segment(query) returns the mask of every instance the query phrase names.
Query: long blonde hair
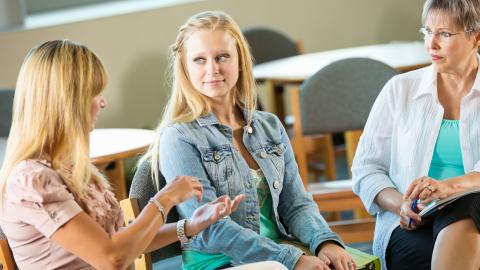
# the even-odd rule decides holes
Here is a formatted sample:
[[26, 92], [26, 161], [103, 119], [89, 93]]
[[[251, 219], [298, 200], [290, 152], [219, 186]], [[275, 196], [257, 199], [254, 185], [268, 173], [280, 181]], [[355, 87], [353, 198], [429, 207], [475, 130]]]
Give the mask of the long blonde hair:
[[85, 46], [68, 40], [55, 40], [46, 42], [32, 49], [25, 58], [18, 76], [15, 92], [12, 124], [6, 149], [5, 159], [0, 172], [0, 196], [4, 197], [7, 179], [15, 166], [23, 160], [35, 158], [47, 159], [51, 164], [53, 169], [59, 173], [71, 191], [82, 197], [85, 184], [93, 179], [102, 185], [108, 186], [108, 182], [89, 161], [89, 133], [92, 126], [91, 119], [91, 106], [93, 98], [105, 88], [107, 81], [107, 74], [103, 64], [99, 58]]
[[168, 101], [162, 118], [157, 127], [157, 136], [154, 142], [146, 153], [139, 162], [140, 164], [149, 158], [151, 162], [152, 176], [158, 188], [159, 170], [159, 150], [161, 131], [169, 124], [181, 122], [190, 122], [211, 112], [212, 108], [208, 99], [194, 88], [189, 78], [185, 61], [185, 50], [184, 45], [187, 39], [195, 32], [206, 29], [211, 31], [220, 30], [227, 32], [236, 42], [236, 47], [239, 58], [239, 68], [240, 72], [238, 81], [234, 89], [234, 104], [249, 112], [250, 119], [256, 107], [256, 96], [255, 83], [252, 72], [252, 57], [246, 40], [236, 22], [227, 14], [221, 11], [206, 11], [194, 15], [187, 20], [185, 24], [180, 27], [175, 43], [171, 45], [169, 50], [172, 79], [171, 95]]

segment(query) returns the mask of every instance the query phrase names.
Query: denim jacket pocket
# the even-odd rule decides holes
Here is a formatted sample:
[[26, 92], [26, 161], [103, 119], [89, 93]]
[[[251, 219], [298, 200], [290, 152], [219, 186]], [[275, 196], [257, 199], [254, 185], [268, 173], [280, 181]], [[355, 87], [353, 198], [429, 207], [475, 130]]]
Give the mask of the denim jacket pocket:
[[283, 176], [285, 168], [285, 163], [284, 159], [285, 147], [283, 143], [271, 143], [273, 144], [269, 144], [265, 147], [265, 151], [267, 152], [269, 158], [280, 176]]
[[204, 148], [200, 149], [202, 157], [202, 161], [207, 173], [210, 177], [217, 192], [217, 195], [222, 195], [229, 194], [228, 178], [232, 176], [233, 170], [233, 159], [231, 146], [227, 145], [222, 145], [212, 148]]

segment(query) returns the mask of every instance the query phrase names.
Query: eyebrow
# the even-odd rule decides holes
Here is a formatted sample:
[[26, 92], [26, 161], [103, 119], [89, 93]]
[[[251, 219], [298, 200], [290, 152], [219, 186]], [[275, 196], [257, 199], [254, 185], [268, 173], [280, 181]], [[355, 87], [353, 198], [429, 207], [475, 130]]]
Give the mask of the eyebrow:
[[[440, 30], [446, 31], [444, 30], [452, 31], [456, 31], [449, 28], [443, 27], [440, 28], [438, 28], [437, 31], [442, 31]], [[427, 28], [431, 30], [431, 27], [428, 26], [424, 26], [424, 28]]]
[[[229, 50], [222, 50], [224, 49], [217, 51], [214, 53], [215, 55], [224, 54], [231, 54], [231, 51]], [[205, 56], [205, 53], [204, 52], [197, 52], [199, 53], [195, 53], [190, 56], [193, 58], [201, 57]]]

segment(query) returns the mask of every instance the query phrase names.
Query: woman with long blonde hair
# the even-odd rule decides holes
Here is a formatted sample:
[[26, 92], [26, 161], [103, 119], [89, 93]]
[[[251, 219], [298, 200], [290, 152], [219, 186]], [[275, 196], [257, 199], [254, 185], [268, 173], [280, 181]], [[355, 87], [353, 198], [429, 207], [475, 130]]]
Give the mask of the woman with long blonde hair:
[[[46, 42], [32, 49], [27, 56], [19, 73], [14, 100], [13, 121], [7, 145], [5, 160], [0, 173], [0, 218], [1, 226], [9, 241], [17, 266], [21, 269], [124, 269], [140, 254], [157, 249], [178, 240], [176, 224], [164, 224], [166, 215], [174, 205], [194, 197], [198, 200], [202, 199], [203, 188], [196, 177], [177, 177], [155, 195], [134, 222], [124, 228], [121, 210], [110, 189], [108, 182], [89, 161], [89, 132], [93, 129], [99, 113], [106, 105], [102, 93], [107, 81], [107, 73], [100, 59], [85, 46], [68, 40], [56, 40]], [[223, 196], [199, 209], [189, 220], [183, 222], [183, 237], [192, 237], [218, 219], [229, 215], [238, 206], [241, 196], [233, 200]]]
[[[219, 196], [245, 194], [246, 198], [235, 213], [229, 218], [219, 220], [193, 239], [183, 242], [183, 269], [221, 269], [242, 263], [269, 260], [280, 262], [290, 269], [330, 269], [330, 265], [339, 270], [355, 268], [355, 264], [344, 248], [338, 236], [330, 230], [311, 197], [304, 189], [286, 132], [276, 115], [255, 110], [256, 96], [251, 56], [247, 43], [238, 26], [230, 16], [220, 11], [207, 11], [192, 16], [179, 30], [177, 38], [170, 51], [173, 77], [172, 92], [162, 120], [157, 128], [158, 137], [143, 159], [150, 160], [154, 179], [158, 179], [159, 169], [169, 182], [178, 175], [189, 175], [197, 177], [203, 186], [204, 194], [201, 202], [190, 200], [178, 205], [179, 215], [189, 218], [200, 205], [213, 201]], [[288, 241], [298, 241], [303, 250]]]

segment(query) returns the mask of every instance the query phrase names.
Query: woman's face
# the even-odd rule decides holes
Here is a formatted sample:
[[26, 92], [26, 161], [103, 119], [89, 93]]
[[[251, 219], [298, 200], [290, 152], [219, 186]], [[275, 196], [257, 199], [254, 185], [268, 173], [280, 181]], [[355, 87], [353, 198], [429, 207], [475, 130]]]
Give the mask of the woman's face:
[[102, 109], [106, 107], [106, 102], [104, 98], [102, 93], [100, 93], [93, 98], [91, 108], [91, 125], [91, 129], [92, 131], [95, 127], [95, 124]]
[[225, 31], [221, 30], [200, 30], [193, 33], [187, 40], [184, 45], [185, 55], [184, 54], [188, 75], [190, 80], [195, 89], [206, 96], [219, 101], [224, 101], [228, 99], [239, 78], [239, 59], [234, 38]]
[[467, 33], [460, 26], [456, 25], [450, 16], [444, 12], [436, 11], [431, 11], [425, 22], [425, 44], [427, 51], [431, 56], [432, 63], [437, 72], [444, 73], [455, 73], [455, 71], [462, 71], [473, 61], [475, 61], [478, 43], [476, 35]]

